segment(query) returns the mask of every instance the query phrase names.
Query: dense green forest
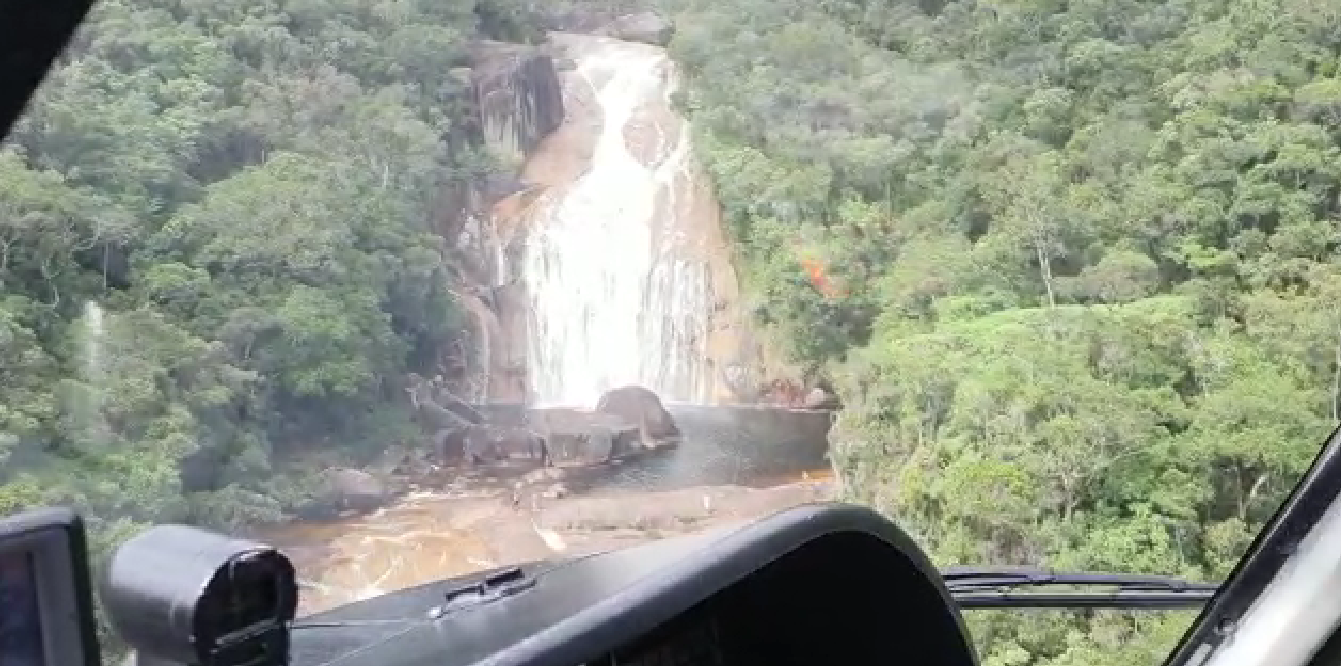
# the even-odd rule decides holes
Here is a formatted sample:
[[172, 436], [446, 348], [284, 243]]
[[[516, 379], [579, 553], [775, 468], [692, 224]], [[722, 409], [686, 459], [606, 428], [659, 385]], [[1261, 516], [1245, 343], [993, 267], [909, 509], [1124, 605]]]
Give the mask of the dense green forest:
[[432, 367], [434, 354], [461, 329], [445, 276], [454, 259], [435, 231], [438, 192], [492, 169], [487, 154], [459, 138], [468, 82], [453, 76], [473, 38], [532, 39], [537, 30], [509, 0], [209, 0], [102, 0], [0, 153], [0, 516], [34, 504], [69, 504], [85, 510], [100, 557], [119, 536], [150, 522], [183, 521], [229, 529], [279, 518], [302, 499], [311, 479], [284, 468], [295, 452], [324, 451], [356, 460], [417, 433], [398, 381], [406, 371]]
[[[680, 102], [690, 111], [763, 320], [798, 360], [839, 384], [845, 403], [837, 459], [851, 496], [898, 517], [944, 563], [1025, 563], [1222, 578], [1310, 462], [1337, 417], [1341, 388], [1341, 200], [1341, 4], [1320, 0], [684, 0], [673, 50], [690, 78]], [[1058, 624], [1054, 614], [973, 617], [989, 665], [1156, 664], [1192, 616], [1103, 614]], [[812, 286], [797, 261], [819, 257], [843, 288], [827, 296]]]

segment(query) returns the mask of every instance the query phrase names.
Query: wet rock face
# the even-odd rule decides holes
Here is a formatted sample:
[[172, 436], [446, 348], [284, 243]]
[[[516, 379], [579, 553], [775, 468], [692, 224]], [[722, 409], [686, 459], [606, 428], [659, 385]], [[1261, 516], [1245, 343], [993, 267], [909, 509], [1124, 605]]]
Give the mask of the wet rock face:
[[329, 471], [326, 476], [326, 492], [320, 503], [336, 512], [349, 511], [364, 513], [378, 509], [388, 500], [389, 494], [385, 484], [369, 473], [351, 469], [336, 468]]
[[807, 393], [803, 403], [804, 409], [821, 410], [836, 410], [841, 408], [841, 403], [835, 395], [819, 387], [814, 387]]
[[528, 426], [545, 439], [553, 463], [563, 465], [584, 465], [601, 464], [640, 449], [638, 427], [616, 416], [595, 412], [564, 408], [531, 409], [527, 416]]
[[628, 41], [639, 42], [664, 47], [668, 46], [674, 35], [674, 25], [669, 19], [654, 12], [647, 11], [620, 16], [599, 31], [600, 34]]
[[508, 252], [513, 239], [499, 227], [492, 208], [503, 205], [525, 206], [529, 187], [516, 173], [528, 155], [564, 122], [565, 108], [561, 82], [548, 47], [483, 40], [471, 44], [470, 67], [453, 70], [451, 76], [462, 81], [459, 103], [470, 109], [465, 121], [448, 136], [449, 151], [482, 149], [496, 159], [501, 172], [480, 178], [451, 180], [437, 194], [434, 210], [436, 231], [453, 250], [452, 290], [471, 316], [471, 325], [465, 335], [465, 351], [443, 348], [441, 355], [469, 359], [459, 372], [447, 372], [452, 388], [469, 399], [519, 399], [525, 396], [525, 376], [517, 359], [525, 359], [505, 332], [517, 329], [516, 315], [500, 292], [517, 278], [510, 274]]
[[678, 445], [682, 438], [679, 428], [656, 394], [642, 387], [630, 386], [606, 392], [593, 411], [565, 408], [540, 408], [527, 410], [525, 421], [528, 428], [544, 440], [552, 462], [559, 465], [595, 465], [665, 447]]
[[[486, 40], [480, 40], [470, 45], [470, 67], [457, 67], [444, 75], [458, 83], [459, 91], [452, 93], [451, 104], [459, 104], [471, 109], [462, 123], [453, 127], [443, 138], [449, 151], [454, 154], [484, 146], [504, 161], [520, 161], [543, 139], [561, 125], [565, 114], [561, 83], [552, 57], [546, 47]], [[474, 180], [461, 179], [447, 184], [438, 192], [434, 215], [439, 234], [455, 245], [470, 216], [481, 214], [497, 201], [522, 188], [522, 184], [510, 174], [505, 173]]]
[[468, 465], [487, 463], [516, 458], [532, 459], [542, 465], [547, 465], [551, 462], [546, 440], [537, 433], [523, 426], [493, 425], [472, 426], [465, 437], [463, 460]]
[[562, 89], [555, 64], [548, 52], [536, 47], [487, 41], [478, 43], [472, 53], [473, 66], [471, 78], [478, 110], [478, 120], [485, 144], [501, 156], [521, 160], [546, 136], [559, 127], [564, 117]]
[[625, 422], [638, 425], [640, 441], [649, 448], [678, 444], [681, 439], [681, 433], [671, 414], [666, 410], [658, 396], [650, 390], [637, 386], [628, 386], [611, 390], [604, 394], [597, 404], [596, 411], [618, 417]]

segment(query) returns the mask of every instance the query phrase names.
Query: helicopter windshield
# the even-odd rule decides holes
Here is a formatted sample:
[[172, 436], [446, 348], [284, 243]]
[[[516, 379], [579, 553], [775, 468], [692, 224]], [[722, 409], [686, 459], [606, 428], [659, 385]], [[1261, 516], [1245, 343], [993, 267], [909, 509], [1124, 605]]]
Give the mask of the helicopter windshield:
[[[99, 2], [0, 147], [0, 513], [59, 503], [86, 513], [95, 563], [152, 523], [183, 522], [275, 543], [297, 564], [304, 616], [446, 578], [537, 560], [574, 557], [731, 525], [814, 500], [836, 498], [873, 508], [913, 534], [938, 565], [1120, 573], [1085, 608], [1021, 614], [1011, 604], [1080, 600], [1026, 575], [955, 582], [984, 662], [997, 666], [1150, 666], [1180, 643], [1174, 664], [1270, 654], [1284, 608], [1310, 611], [1288, 629], [1322, 637], [1333, 614], [1306, 581], [1328, 549], [1325, 482], [1308, 465], [1341, 411], [1341, 236], [1341, 89], [1335, 65], [1341, 14], [1330, 0], [107, 0]], [[0, 17], [0, 49], [14, 52], [0, 76], [28, 95], [56, 49], [34, 44], [55, 21], [23, 22], [51, 3], [31, 3]], [[1207, 590], [1126, 578], [1139, 575], [1224, 585], [1196, 619]], [[104, 624], [109, 655], [126, 648]]]

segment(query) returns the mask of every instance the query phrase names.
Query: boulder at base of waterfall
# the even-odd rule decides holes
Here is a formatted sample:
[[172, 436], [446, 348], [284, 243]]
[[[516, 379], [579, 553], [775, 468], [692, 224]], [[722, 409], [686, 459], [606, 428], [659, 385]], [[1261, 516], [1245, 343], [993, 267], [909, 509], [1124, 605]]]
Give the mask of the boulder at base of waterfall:
[[815, 387], [807, 393], [803, 402], [804, 409], [819, 410], [835, 410], [841, 408], [841, 404], [837, 397], [821, 388]]
[[566, 477], [568, 473], [566, 469], [551, 467], [546, 467], [533, 470], [529, 472], [522, 477], [520, 482], [524, 484], [537, 484], [549, 481], [555, 481], [560, 480]]
[[466, 437], [469, 433], [469, 426], [437, 429], [431, 436], [432, 458], [435, 465], [445, 465], [458, 463], [464, 458]]
[[639, 432], [639, 440], [646, 448], [657, 448], [678, 445], [682, 439], [681, 432], [670, 413], [666, 410], [660, 398], [651, 390], [637, 386], [628, 386], [607, 391], [599, 400], [595, 411], [617, 417], [624, 421], [637, 425]]
[[366, 472], [350, 469], [336, 468], [328, 471], [326, 477], [329, 502], [341, 511], [352, 511], [362, 513], [371, 512], [383, 506], [389, 496], [386, 486], [374, 476]]
[[541, 435], [527, 427], [502, 425], [481, 425], [470, 427], [464, 442], [465, 464], [487, 463], [518, 458], [529, 459], [546, 466], [551, 462], [546, 441]]
[[545, 440], [553, 464], [564, 466], [602, 464], [618, 457], [638, 450], [639, 428], [634, 424], [609, 414], [564, 408], [530, 409], [527, 416], [529, 427]]
[[547, 443], [543, 437], [538, 433], [525, 426], [491, 426], [491, 436], [494, 447], [500, 457], [507, 458], [519, 458], [530, 459], [543, 464], [550, 463]]
[[395, 445], [384, 450], [373, 467], [376, 472], [384, 477], [421, 477], [433, 471], [435, 462], [432, 458], [431, 452], [421, 448]]
[[647, 11], [621, 16], [602, 29], [599, 33], [624, 40], [644, 43], [664, 47], [668, 46], [674, 35], [675, 29], [673, 23], [668, 19], [654, 12]]

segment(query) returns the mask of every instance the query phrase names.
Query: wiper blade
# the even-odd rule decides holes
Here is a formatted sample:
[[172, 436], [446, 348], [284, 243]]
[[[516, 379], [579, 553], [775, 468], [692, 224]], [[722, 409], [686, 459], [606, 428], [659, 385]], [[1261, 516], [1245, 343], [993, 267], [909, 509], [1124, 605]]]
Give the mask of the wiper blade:
[[367, 619], [297, 620], [290, 625], [290, 629], [346, 628], [380, 626], [415, 625], [438, 620], [452, 613], [493, 602], [522, 592], [534, 586], [538, 581], [521, 566], [511, 566], [492, 570], [479, 574], [441, 581], [444, 588], [442, 592], [443, 603], [428, 608], [423, 617], [406, 617], [383, 619]]
[[1171, 577], [1155, 575], [1083, 572], [1057, 572], [1048, 570], [1016, 567], [949, 567], [941, 573], [947, 587], [959, 589], [982, 587], [1062, 585], [1095, 585], [1116, 586], [1123, 589], [1158, 590], [1168, 591], [1189, 590], [1215, 591], [1218, 587], [1214, 584], [1193, 582]]
[[382, 626], [399, 626], [412, 623], [420, 623], [432, 617], [424, 618], [402, 618], [365, 620], [361, 619], [318, 621], [295, 620], [289, 626], [290, 630], [321, 628], [344, 628]]
[[[961, 608], [1129, 608], [1164, 609], [1201, 607], [1214, 595], [1218, 587], [1214, 584], [1184, 581], [1176, 578], [1151, 575], [1079, 572], [1056, 572], [1038, 569], [1002, 567], [952, 567], [942, 572], [945, 583], [953, 598]], [[1031, 592], [1014, 592], [1013, 588], [1047, 586], [1102, 586], [1116, 589], [1103, 591]]]
[[1195, 609], [1204, 606], [1212, 597], [1214, 593], [1197, 590], [1190, 590], [1182, 592], [1156, 592], [1129, 590], [1119, 590], [1110, 592], [1040, 593], [982, 592], [958, 592], [951, 589], [951, 597], [961, 609], [1011, 608], [1088, 608], [1111, 609]]

